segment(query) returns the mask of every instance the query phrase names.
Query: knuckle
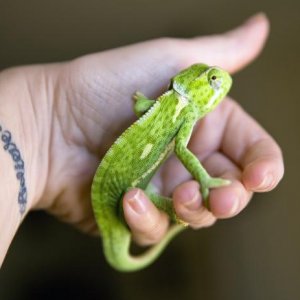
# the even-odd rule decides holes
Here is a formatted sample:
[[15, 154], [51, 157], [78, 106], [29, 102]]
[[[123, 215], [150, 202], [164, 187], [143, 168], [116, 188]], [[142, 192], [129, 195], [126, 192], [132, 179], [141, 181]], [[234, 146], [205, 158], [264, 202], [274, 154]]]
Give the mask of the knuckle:
[[[188, 223], [196, 222], [199, 220], [201, 220], [206, 211], [204, 207], [202, 206], [201, 206], [198, 208], [189, 207], [184, 205], [180, 205], [182, 204], [176, 206], [176, 213], [179, 218]], [[193, 204], [192, 204], [193, 206], [195, 205]]]
[[141, 231], [136, 235], [135, 240], [141, 245], [151, 245], [157, 243], [162, 239], [165, 234], [167, 230], [168, 224], [167, 218], [165, 215], [161, 214], [159, 217], [147, 220], [149, 221], [144, 223], [146, 224], [145, 225], [142, 231]]
[[198, 229], [212, 226], [216, 221], [217, 220], [212, 214], [207, 212], [205, 215], [205, 213], [199, 216], [198, 217], [198, 218], [192, 221], [190, 225], [193, 229]]
[[181, 219], [189, 224], [192, 228], [196, 229], [204, 227], [208, 227], [212, 225], [216, 222], [216, 218], [212, 213], [208, 211], [202, 205], [198, 210], [194, 211], [178, 211], [178, 215]]

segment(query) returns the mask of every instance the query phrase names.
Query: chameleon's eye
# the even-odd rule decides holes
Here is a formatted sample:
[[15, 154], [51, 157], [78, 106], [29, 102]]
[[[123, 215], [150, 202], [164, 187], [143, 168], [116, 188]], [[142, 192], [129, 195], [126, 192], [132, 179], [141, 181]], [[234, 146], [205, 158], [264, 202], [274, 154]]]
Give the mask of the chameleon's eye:
[[217, 78], [214, 74], [211, 78], [212, 80], [216, 80]]

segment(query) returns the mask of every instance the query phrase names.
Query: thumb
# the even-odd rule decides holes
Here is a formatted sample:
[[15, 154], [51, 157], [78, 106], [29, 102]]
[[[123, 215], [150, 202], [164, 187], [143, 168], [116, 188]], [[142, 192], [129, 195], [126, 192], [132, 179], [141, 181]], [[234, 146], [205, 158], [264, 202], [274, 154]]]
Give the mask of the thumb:
[[182, 55], [189, 61], [183, 61], [183, 65], [189, 65], [196, 62], [202, 61], [210, 65], [217, 65], [224, 68], [230, 72], [234, 72], [244, 67], [257, 57], [264, 45], [269, 31], [269, 23], [267, 18], [264, 13], [259, 13], [253, 16], [240, 26], [226, 33], [216, 35], [192, 38], [186, 41], [189, 45], [183, 49], [184, 54]]

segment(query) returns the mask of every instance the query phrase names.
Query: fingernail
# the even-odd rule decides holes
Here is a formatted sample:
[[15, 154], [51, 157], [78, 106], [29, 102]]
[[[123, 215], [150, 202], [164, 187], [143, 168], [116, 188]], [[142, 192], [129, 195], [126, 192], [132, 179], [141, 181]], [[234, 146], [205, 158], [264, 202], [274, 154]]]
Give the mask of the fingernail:
[[189, 198], [183, 198], [181, 199], [181, 203], [187, 208], [191, 210], [195, 210], [199, 208], [201, 204], [200, 201], [200, 196], [199, 192], [196, 192], [193, 197], [188, 199]]
[[143, 198], [140, 191], [138, 190], [136, 190], [133, 194], [128, 200], [128, 202], [131, 208], [138, 214], [142, 214], [146, 213], [147, 210], [146, 205], [146, 199]]
[[269, 174], [265, 175], [265, 176], [263, 180], [260, 185], [255, 188], [258, 190], [265, 190], [269, 188], [273, 185], [274, 179], [273, 175]]

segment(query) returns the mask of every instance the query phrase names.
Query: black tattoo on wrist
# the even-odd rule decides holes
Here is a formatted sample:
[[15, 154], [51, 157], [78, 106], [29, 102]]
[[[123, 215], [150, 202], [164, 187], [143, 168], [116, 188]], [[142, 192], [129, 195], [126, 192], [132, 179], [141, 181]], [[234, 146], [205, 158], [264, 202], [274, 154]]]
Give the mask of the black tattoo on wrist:
[[19, 210], [21, 214], [21, 215], [25, 212], [27, 203], [27, 189], [25, 181], [25, 168], [23, 159], [19, 150], [15, 144], [12, 140], [12, 136], [10, 132], [7, 130], [3, 130], [3, 129], [0, 124], [0, 138], [4, 145], [3, 144], [3, 149], [9, 153], [14, 163], [15, 173], [16, 171], [16, 177], [20, 184], [19, 189], [18, 198]]

